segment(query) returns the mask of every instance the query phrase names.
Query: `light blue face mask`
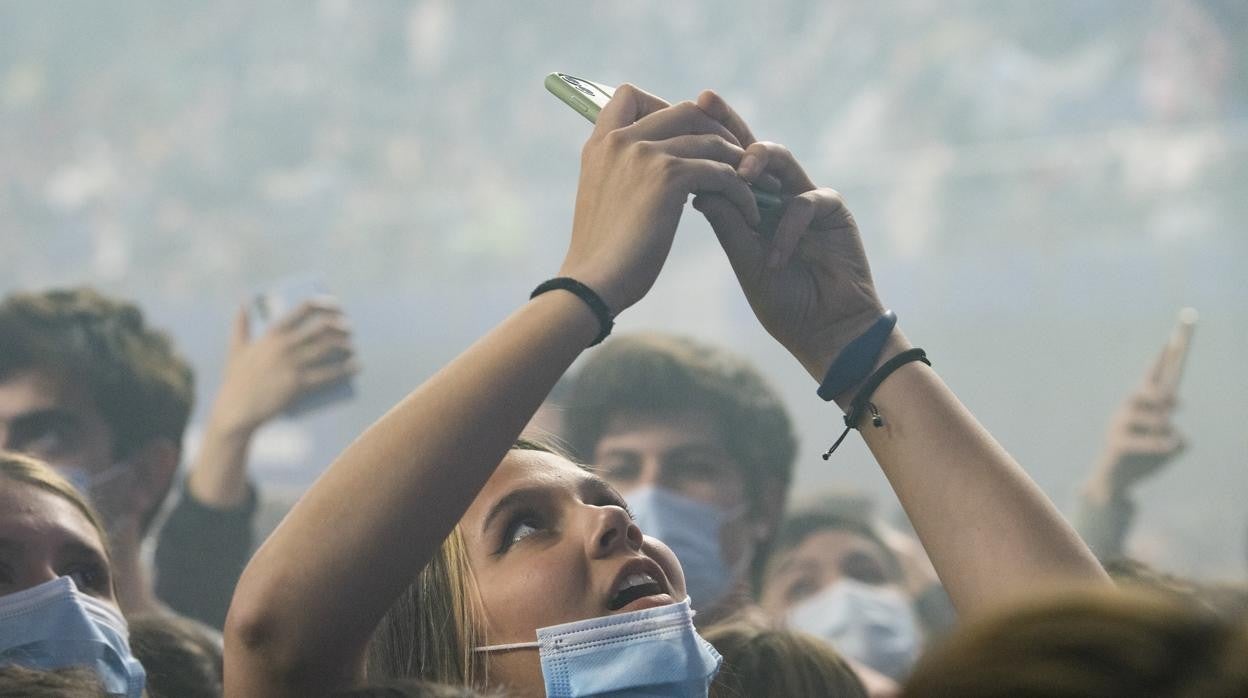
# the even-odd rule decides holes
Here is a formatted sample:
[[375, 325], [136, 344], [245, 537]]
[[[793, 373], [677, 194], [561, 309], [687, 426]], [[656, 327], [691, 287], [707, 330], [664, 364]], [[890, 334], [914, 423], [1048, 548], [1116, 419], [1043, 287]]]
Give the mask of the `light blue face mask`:
[[842, 654], [897, 680], [903, 680], [919, 654], [921, 647], [921, 633], [909, 598], [896, 588], [868, 584], [852, 579], [842, 578], [791, 608], [787, 617], [790, 626], [822, 638], [830, 643]]
[[737, 512], [724, 512], [714, 506], [699, 502], [664, 488], [647, 485], [631, 491], [625, 497], [636, 523], [643, 533], [658, 539], [673, 550], [683, 570], [689, 595], [699, 603], [698, 608], [705, 610], [725, 596], [740, 578], [749, 559], [748, 555], [742, 557], [742, 564], [730, 569], [723, 559], [721, 548], [721, 533], [723, 526], [744, 514], [744, 509]]
[[692, 612], [687, 598], [682, 602], [649, 609], [594, 618], [537, 629], [537, 641], [474, 648], [476, 652], [504, 651], [536, 647], [539, 651], [547, 698], [572, 698], [584, 696], [644, 696], [682, 698], [705, 698], [722, 659], [716, 650], [695, 631]]
[[54, 669], [71, 666], [83, 666], [95, 672], [106, 693], [141, 698], [145, 683], [145, 673], [140, 663], [131, 655], [128, 643], [128, 628], [124, 619], [116, 609], [101, 601], [78, 591], [70, 577], [61, 577], [31, 588], [0, 597], [0, 665], [13, 664], [38, 669]]

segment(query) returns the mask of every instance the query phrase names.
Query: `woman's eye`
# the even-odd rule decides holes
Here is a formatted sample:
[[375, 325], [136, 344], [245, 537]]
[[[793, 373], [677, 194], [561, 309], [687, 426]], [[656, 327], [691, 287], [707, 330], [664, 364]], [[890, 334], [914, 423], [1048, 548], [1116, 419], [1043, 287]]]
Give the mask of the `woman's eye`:
[[78, 589], [83, 591], [92, 590], [99, 592], [108, 592], [107, 576], [103, 571], [92, 565], [76, 567], [67, 571], [67, 575], [73, 580]]
[[816, 593], [821, 587], [816, 581], [803, 579], [796, 581], [788, 587], [784, 595], [785, 599], [791, 603], [799, 601]]
[[509, 541], [512, 545], [537, 532], [539, 529], [527, 522], [520, 522], [512, 531]]

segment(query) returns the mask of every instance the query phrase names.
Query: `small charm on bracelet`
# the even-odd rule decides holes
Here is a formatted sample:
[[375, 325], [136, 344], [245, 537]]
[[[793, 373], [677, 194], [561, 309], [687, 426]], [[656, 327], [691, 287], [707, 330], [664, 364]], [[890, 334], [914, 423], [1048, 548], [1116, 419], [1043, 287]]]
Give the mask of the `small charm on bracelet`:
[[872, 425], [877, 428], [884, 426], [884, 421], [877, 408], [873, 403], [869, 402], [867, 404], [872, 416]]

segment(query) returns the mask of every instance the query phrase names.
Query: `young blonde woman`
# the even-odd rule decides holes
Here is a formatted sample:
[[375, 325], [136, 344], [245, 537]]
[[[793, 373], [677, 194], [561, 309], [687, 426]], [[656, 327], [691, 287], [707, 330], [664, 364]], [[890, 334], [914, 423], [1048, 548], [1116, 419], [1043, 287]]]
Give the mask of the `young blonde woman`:
[[25, 680], [38, 681], [39, 672], [77, 668], [82, 679], [93, 679], [107, 694], [138, 698], [143, 692], [146, 675], [129, 650], [127, 625], [118, 606], [106, 533], [96, 514], [72, 485], [40, 460], [0, 450], [0, 667], [12, 665], [28, 670]]
[[[497, 688], [516, 696], [592, 695], [618, 691], [663, 695], [704, 695], [719, 658], [692, 629], [680, 565], [665, 546], [636, 529], [619, 495], [590, 472], [555, 454], [516, 441], [527, 421], [572, 361], [608, 329], [594, 295], [614, 316], [644, 297], [660, 272], [688, 196], [712, 224], [759, 319], [819, 382], [835, 357], [882, 315], [855, 224], [836, 193], [813, 185], [786, 150], [753, 140], [743, 122], [712, 92], [672, 107], [626, 84], [603, 111], [585, 148], [570, 245], [557, 276], [573, 279], [593, 292], [556, 290], [538, 294], [384, 415], [333, 463], [252, 559], [236, 591], [226, 628], [226, 693], [233, 696], [320, 695], [382, 673]], [[862, 432], [914, 522], [956, 604], [969, 614], [1042, 583], [1106, 583], [1096, 561], [1016, 463], [995, 443], [928, 367], [913, 362], [892, 373], [871, 398], [888, 422]], [[779, 218], [764, 223], [745, 181], [780, 187], [789, 200]], [[904, 337], [892, 332], [876, 365], [909, 348]], [[857, 392], [851, 388], [836, 397], [845, 408]]]

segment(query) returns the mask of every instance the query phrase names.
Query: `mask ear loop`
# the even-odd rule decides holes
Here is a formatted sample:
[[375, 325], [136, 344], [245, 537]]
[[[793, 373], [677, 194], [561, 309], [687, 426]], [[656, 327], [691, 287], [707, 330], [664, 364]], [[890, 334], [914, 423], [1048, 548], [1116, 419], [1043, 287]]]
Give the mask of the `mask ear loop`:
[[534, 641], [530, 642], [521, 642], [477, 647], [473, 648], [473, 653], [486, 653], [496, 651], [509, 651], [523, 649], [540, 648], [540, 642]]

